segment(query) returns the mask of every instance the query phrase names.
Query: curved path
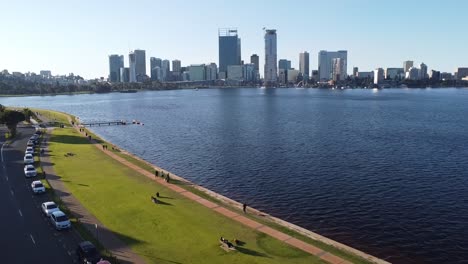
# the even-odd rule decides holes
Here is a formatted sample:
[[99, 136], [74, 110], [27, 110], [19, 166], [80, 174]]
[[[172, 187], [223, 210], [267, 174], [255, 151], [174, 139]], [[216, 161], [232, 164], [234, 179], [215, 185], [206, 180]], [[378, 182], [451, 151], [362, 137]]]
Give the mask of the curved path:
[[[155, 177], [154, 174], [140, 167], [109, 151], [103, 149], [102, 145], [98, 144], [95, 140], [91, 140], [95, 147], [117, 161], [135, 171], [184, 196], [188, 199], [192, 200], [225, 216], [253, 229], [266, 234], [299, 249], [316, 256], [323, 260], [333, 264], [349, 264], [352, 263], [329, 252], [290, 236], [267, 226], [261, 223], [243, 216], [244, 214], [233, 211], [199, 196], [176, 185], [168, 183], [161, 177]], [[374, 258], [372, 261], [379, 263], [388, 263], [388, 262]], [[81, 132], [80, 131], [78, 126], [74, 126], [76, 130], [84, 135], [85, 131]]]

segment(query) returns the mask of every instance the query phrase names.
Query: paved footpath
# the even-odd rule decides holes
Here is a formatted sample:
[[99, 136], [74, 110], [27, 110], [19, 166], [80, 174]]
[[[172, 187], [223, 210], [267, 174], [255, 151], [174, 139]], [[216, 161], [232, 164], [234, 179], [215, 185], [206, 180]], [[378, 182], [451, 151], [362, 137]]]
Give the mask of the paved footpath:
[[[192, 200], [217, 212], [242, 224], [260, 232], [264, 233], [288, 244], [299, 249], [316, 256], [323, 260], [333, 264], [349, 264], [352, 263], [321, 249], [276, 230], [271, 228], [256, 221], [248, 218], [243, 215], [207, 200], [176, 185], [168, 183], [161, 177], [155, 177], [154, 174], [133, 164], [121, 157], [109, 151], [103, 150], [102, 145], [96, 143], [96, 141], [92, 140], [96, 148], [105, 153], [112, 158], [135, 171], [184, 196], [188, 199]], [[79, 131], [78, 127], [74, 128]]]
[[[140, 264], [145, 263], [143, 259], [132, 251], [129, 246], [119, 239], [112, 231], [108, 229], [93, 215], [70, 193], [68, 191], [61, 179], [55, 172], [47, 150], [48, 144], [49, 132], [44, 136], [42, 148], [45, 148], [45, 153], [41, 155], [41, 163], [46, 174], [47, 180], [56, 193], [66, 206], [87, 230], [92, 234], [97, 237], [100, 243], [116, 257], [121, 264], [133, 263]], [[96, 228], [96, 223], [97, 225], [97, 231]]]

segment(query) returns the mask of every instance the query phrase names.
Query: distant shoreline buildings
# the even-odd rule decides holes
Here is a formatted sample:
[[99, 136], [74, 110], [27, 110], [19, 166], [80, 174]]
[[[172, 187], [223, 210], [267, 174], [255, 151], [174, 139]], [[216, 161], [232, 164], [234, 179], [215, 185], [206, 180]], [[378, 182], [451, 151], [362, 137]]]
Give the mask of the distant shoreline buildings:
[[260, 60], [258, 54], [250, 55], [250, 63], [244, 63], [241, 54], [241, 40], [237, 28], [219, 28], [218, 33], [218, 63], [200, 64], [194, 64], [183, 67], [180, 60], [172, 60], [172, 71], [169, 60], [163, 60], [159, 58], [151, 57], [149, 76], [146, 71], [146, 56], [144, 50], [135, 50], [129, 53], [129, 68], [124, 67], [123, 60], [123, 55], [114, 54], [109, 56], [109, 72], [108, 81], [112, 83], [119, 82], [143, 82], [147, 81], [168, 82], [195, 82], [222, 81], [229, 85], [257, 85], [262, 84], [266, 86], [316, 86], [336, 85], [340, 83], [349, 83], [351, 79], [363, 79], [376, 86], [390, 84], [396, 81], [406, 80], [410, 81], [433, 80], [462, 80], [468, 77], [468, 68], [458, 68], [455, 74], [443, 73], [433, 70], [429, 73], [427, 65], [421, 63], [418, 68], [414, 66], [414, 62], [410, 60], [404, 61], [402, 68], [395, 67], [391, 68], [378, 68], [373, 71], [359, 71], [359, 67], [353, 67], [352, 75], [348, 75], [348, 50], [330, 51], [322, 50], [317, 53], [318, 69], [310, 71], [310, 52], [304, 51], [299, 53], [299, 69], [291, 68], [291, 61], [287, 59], [278, 59], [277, 48], [277, 33], [275, 29], [264, 29], [264, 57], [263, 80], [260, 75]]
[[[468, 67], [458, 67], [454, 73], [442, 72], [433, 69], [429, 71], [427, 64], [421, 63], [417, 67], [412, 59], [404, 61], [402, 67], [379, 67], [372, 71], [360, 71], [358, 67], [353, 67], [352, 74], [348, 76], [348, 50], [333, 51], [321, 50], [317, 53], [318, 69], [310, 69], [311, 52], [305, 51], [298, 53], [299, 57], [298, 69], [292, 67], [291, 60], [284, 58], [278, 59], [277, 46], [278, 38], [276, 29], [264, 29], [264, 52], [262, 77], [260, 73], [260, 56], [256, 54], [250, 55], [250, 63], [242, 61], [241, 40], [237, 28], [219, 28], [218, 33], [218, 64], [214, 63], [183, 65], [181, 60], [177, 59], [169, 60], [156, 57], [149, 57], [149, 70], [147, 72], [146, 51], [142, 49], [136, 49], [128, 53], [128, 66], [124, 62], [124, 55], [118, 54], [111, 54], [108, 58], [109, 75], [105, 78], [94, 79], [98, 82], [121, 83], [146, 83], [150, 82], [169, 83], [184, 83], [196, 82], [201, 85], [205, 85], [252, 86], [264, 85], [273, 87], [280, 86], [295, 86], [322, 87], [355, 84], [381, 86], [389, 86], [408, 83], [408, 84], [444, 81], [468, 81]], [[54, 83], [62, 85], [75, 84], [79, 85], [88, 83], [83, 78], [71, 74], [67, 76], [53, 76], [51, 71], [45, 70], [39, 74], [31, 73], [9, 72], [5, 70], [0, 73], [3, 76], [21, 78], [25, 80], [49, 84]]]

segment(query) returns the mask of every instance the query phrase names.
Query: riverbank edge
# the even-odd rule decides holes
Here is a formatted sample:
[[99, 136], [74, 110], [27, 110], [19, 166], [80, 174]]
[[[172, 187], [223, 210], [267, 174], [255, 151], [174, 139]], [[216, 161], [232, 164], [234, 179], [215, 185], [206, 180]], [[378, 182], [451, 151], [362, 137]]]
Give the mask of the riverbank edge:
[[[278, 225], [298, 234], [333, 247], [337, 249], [359, 257], [372, 263], [381, 264], [389, 264], [389, 262], [371, 255], [364, 252], [328, 238], [306, 229], [251, 207], [247, 209], [262, 220]], [[121, 154], [126, 155], [134, 159], [147, 165], [148, 166], [166, 174], [170, 174], [171, 179], [177, 180], [199, 191], [208, 196], [222, 205], [242, 210], [242, 203], [239, 202], [220, 194], [201, 186], [149, 162], [125, 149], [123, 149], [107, 140], [88, 127], [84, 127], [94, 139], [98, 139], [102, 143], [117, 146]], [[80, 125], [80, 118], [71, 114], [54, 110], [40, 109], [64, 115], [68, 117], [68, 123], [75, 122], [75, 125]]]
[[[376, 264], [387, 264], [391, 263], [339, 242], [328, 238], [304, 228], [271, 215], [262, 211], [256, 209], [249, 206], [248, 208], [249, 212], [253, 213], [262, 219], [273, 223], [311, 239], [334, 247], [338, 249], [357, 256]], [[235, 208], [242, 211], [243, 204], [239, 202], [220, 194], [194, 183], [184, 178], [151, 163], [132, 153], [127, 150], [121, 148], [117, 145], [113, 145], [119, 147], [119, 149], [122, 153], [148, 165], [153, 167], [157, 170], [166, 174], [170, 174], [171, 179], [178, 180], [207, 195], [220, 203], [220, 204]], [[90, 131], [95, 132], [90, 129]]]
[[[304, 228], [276, 217], [264, 212], [251, 207], [248, 210], [265, 221], [269, 221], [280, 226], [316, 241], [318, 241], [362, 258], [373, 263], [380, 264], [388, 264], [389, 262], [371, 255], [359, 250], [334, 240], [328, 238]], [[134, 159], [139, 161], [165, 174], [170, 174], [171, 179], [174, 179], [180, 181], [189, 186], [207, 195], [220, 203], [220, 204], [235, 208], [241, 211], [243, 204], [239, 202], [220, 194], [194, 183], [186, 179], [147, 161], [135, 154], [112, 143], [100, 136], [99, 139], [110, 144], [118, 147], [122, 154], [127, 155]], [[84, 128], [97, 136], [96, 132], [89, 128]], [[75, 120], [80, 120], [78, 116]], [[68, 113], [62, 113], [69, 115]]]

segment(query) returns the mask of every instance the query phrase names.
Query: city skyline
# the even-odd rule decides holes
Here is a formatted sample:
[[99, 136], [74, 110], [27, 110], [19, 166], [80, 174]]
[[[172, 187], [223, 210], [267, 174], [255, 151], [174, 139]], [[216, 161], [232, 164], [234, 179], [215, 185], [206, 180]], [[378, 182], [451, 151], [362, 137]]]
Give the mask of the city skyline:
[[[422, 4], [410, 3], [398, 0], [390, 6], [384, 8], [369, 1], [344, 2], [331, 4], [320, 1], [297, 1], [297, 5], [284, 5], [263, 1], [253, 2], [248, 9], [241, 3], [225, 3], [221, 6], [213, 5], [208, 1], [197, 5], [190, 2], [175, 1], [170, 3], [144, 1], [137, 4], [113, 3], [116, 12], [100, 12], [112, 3], [107, 1], [96, 3], [85, 1], [72, 5], [75, 11], [71, 14], [67, 11], [71, 6], [50, 3], [46, 5], [34, 2], [11, 3], [11, 11], [3, 15], [0, 20], [4, 28], [2, 36], [9, 41], [0, 42], [0, 68], [21, 72], [50, 70], [55, 74], [67, 74], [71, 72], [82, 75], [86, 78], [108, 77], [108, 54], [124, 55], [125, 65], [129, 65], [127, 55], [131, 50], [146, 49], [147, 65], [150, 57], [182, 61], [182, 65], [219, 62], [217, 34], [219, 28], [236, 27], [242, 42], [242, 61], [249, 62], [251, 54], [259, 54], [260, 62], [264, 61], [263, 27], [276, 29], [278, 33], [278, 58], [291, 59], [293, 68], [299, 69], [299, 52], [307, 51], [310, 55], [310, 71], [318, 69], [318, 51], [323, 50], [345, 50], [349, 51], [348, 70], [355, 65], [365, 72], [381, 67], [401, 67], [401, 61], [409, 60], [426, 63], [430, 69], [454, 73], [455, 68], [466, 66], [468, 57], [463, 48], [465, 37], [463, 33], [463, 7], [468, 7], [468, 3], [437, 5], [438, 1], [426, 1]], [[313, 19], [307, 19], [307, 24], [293, 16], [289, 20], [282, 17], [298, 5], [304, 10], [309, 10]], [[408, 30], [411, 24], [419, 21], [428, 22], [420, 31]], [[256, 12], [260, 7], [269, 10], [265, 14]], [[171, 21], [171, 27], [165, 27], [162, 21]], [[136, 21], [141, 22], [141, 28], [134, 28]], [[160, 11], [157, 16], [151, 13], [154, 8]], [[441, 15], [435, 17], [428, 15], [436, 11]], [[452, 37], [457, 41], [447, 41], [446, 36]], [[30, 27], [40, 21], [39, 28]], [[449, 20], [446, 16], [447, 12], [451, 14]], [[250, 19], [240, 19], [239, 15]], [[144, 9], [136, 8], [142, 6], [148, 7]], [[323, 25], [324, 18], [328, 23]]]

